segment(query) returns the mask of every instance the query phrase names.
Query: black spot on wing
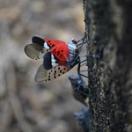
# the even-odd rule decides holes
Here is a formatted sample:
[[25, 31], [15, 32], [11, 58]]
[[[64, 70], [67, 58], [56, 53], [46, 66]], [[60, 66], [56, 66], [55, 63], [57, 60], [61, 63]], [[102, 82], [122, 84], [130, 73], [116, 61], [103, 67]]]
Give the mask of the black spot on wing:
[[60, 76], [60, 74], [57, 75]]
[[55, 46], [49, 39], [48, 43], [50, 47], [54, 47]]

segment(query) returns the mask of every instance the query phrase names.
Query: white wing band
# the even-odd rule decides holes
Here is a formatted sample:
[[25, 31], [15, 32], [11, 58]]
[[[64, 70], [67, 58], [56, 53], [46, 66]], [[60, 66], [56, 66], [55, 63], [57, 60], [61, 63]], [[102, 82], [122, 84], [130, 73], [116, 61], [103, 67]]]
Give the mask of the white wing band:
[[44, 48], [49, 49], [50, 49], [46, 41], [44, 44]]
[[52, 66], [54, 67], [58, 65], [58, 63], [56, 63], [56, 58], [55, 60], [54, 55], [51, 54], [51, 58]]

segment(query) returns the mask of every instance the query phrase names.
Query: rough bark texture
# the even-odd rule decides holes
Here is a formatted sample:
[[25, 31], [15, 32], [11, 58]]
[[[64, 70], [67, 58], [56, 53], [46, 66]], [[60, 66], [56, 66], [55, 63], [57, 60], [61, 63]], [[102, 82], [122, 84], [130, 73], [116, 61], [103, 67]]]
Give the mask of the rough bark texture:
[[89, 128], [87, 131], [94, 132], [124, 132], [128, 131], [128, 132], [132, 131], [132, 101], [131, 90], [132, 80], [131, 82], [132, 74], [132, 64], [131, 60], [132, 56], [131, 49], [132, 51], [132, 25], [131, 27], [132, 20], [131, 16], [132, 8], [132, 0], [123, 0], [119, 1], [109, 0], [83, 0], [84, 7], [85, 21], [85, 29], [87, 40], [88, 65], [89, 87], [90, 92], [89, 99], [89, 107], [91, 112]]

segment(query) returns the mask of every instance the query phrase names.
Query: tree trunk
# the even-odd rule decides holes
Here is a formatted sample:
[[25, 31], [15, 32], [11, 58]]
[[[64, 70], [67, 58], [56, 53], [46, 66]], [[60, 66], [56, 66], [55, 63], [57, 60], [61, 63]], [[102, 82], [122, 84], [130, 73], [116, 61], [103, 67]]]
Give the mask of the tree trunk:
[[84, 7], [85, 23], [85, 30], [87, 41], [87, 54], [88, 72], [89, 80], [88, 78], [90, 92], [89, 99], [89, 108], [91, 113], [89, 126], [87, 131], [94, 132], [132, 132], [132, 94], [131, 90], [132, 82], [131, 80], [132, 76], [132, 52], [131, 54], [132, 48], [132, 19], [131, 15], [132, 9], [132, 0], [117, 0], [119, 1], [111, 0], [83, 0]]

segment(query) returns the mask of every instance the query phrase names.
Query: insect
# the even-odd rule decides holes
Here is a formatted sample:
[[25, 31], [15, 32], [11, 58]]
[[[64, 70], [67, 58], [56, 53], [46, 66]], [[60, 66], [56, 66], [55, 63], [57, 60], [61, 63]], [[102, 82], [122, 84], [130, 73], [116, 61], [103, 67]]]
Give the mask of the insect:
[[32, 37], [32, 43], [25, 46], [24, 50], [26, 55], [32, 59], [37, 60], [42, 58], [43, 60], [43, 64], [40, 65], [35, 76], [35, 81], [40, 82], [47, 82], [57, 78], [64, 74], [70, 70], [77, 64], [79, 63], [79, 54], [77, 46], [77, 41], [73, 40], [72, 39], [69, 43], [65, 43], [64, 41], [52, 39], [44, 38], [44, 39], [37, 36], [33, 36], [35, 37]]

